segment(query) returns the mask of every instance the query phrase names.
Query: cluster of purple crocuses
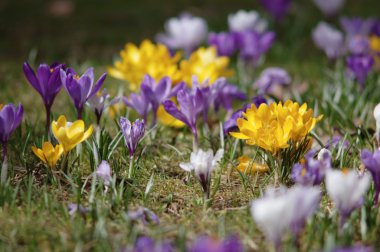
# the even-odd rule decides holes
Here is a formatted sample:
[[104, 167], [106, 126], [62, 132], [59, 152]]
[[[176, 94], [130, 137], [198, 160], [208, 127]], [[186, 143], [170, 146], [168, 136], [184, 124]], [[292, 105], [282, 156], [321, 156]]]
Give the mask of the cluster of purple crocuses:
[[344, 56], [346, 56], [346, 65], [350, 74], [357, 80], [363, 90], [367, 78], [373, 67], [375, 62], [374, 58], [378, 56], [378, 52], [372, 52], [370, 45], [370, 35], [380, 36], [378, 28], [380, 24], [380, 21], [373, 18], [363, 19], [358, 17], [350, 18], [344, 17], [339, 21], [344, 32], [339, 30], [325, 22], [320, 22], [314, 30], [312, 34], [313, 40], [317, 47], [323, 50], [329, 58], [334, 60]]
[[100, 95], [99, 93], [104, 83], [106, 77], [106, 73], [102, 74], [95, 84], [93, 68], [90, 68], [85, 71], [83, 75], [79, 76], [72, 68], [68, 68], [64, 65], [55, 63], [51, 65], [41, 64], [35, 72], [30, 65], [26, 61], [23, 66], [23, 70], [26, 78], [31, 85], [40, 95], [44, 104], [46, 112], [46, 131], [48, 132], [50, 128], [51, 109], [54, 102], [55, 98], [62, 88], [63, 86], [71, 98], [77, 112], [77, 118], [81, 120], [84, 107], [87, 103], [95, 113], [98, 123], [100, 123], [100, 119], [104, 110], [107, 107], [117, 102], [117, 98], [109, 102], [109, 96], [104, 89]]

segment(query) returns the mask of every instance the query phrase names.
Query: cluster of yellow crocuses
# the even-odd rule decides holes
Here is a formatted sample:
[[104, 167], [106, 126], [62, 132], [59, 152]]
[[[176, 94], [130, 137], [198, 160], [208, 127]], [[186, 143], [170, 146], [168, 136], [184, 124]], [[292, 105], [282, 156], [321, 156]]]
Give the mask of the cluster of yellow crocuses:
[[286, 101], [283, 105], [282, 102], [268, 104], [262, 104], [257, 108], [254, 104], [243, 114], [244, 118], [240, 118], [236, 121], [240, 132], [232, 132], [230, 133], [233, 137], [246, 140], [246, 143], [250, 145], [256, 145], [270, 152], [275, 154], [281, 149], [288, 148], [290, 140], [291, 142], [296, 143], [304, 139], [311, 131], [319, 120], [323, 117], [321, 116], [314, 118], [312, 109], [307, 109], [307, 105], [306, 103], [301, 106], [297, 103], [292, 101]]
[[229, 64], [229, 57], [218, 57], [216, 48], [212, 47], [204, 48], [200, 48], [192, 53], [188, 60], [184, 59], [181, 60], [181, 54], [177, 52], [173, 57], [168, 48], [161, 44], [155, 44], [148, 40], [144, 40], [139, 47], [130, 43], [126, 44], [125, 49], [120, 52], [120, 60], [114, 62], [114, 66], [108, 68], [108, 73], [115, 78], [128, 81], [129, 89], [133, 91], [137, 90], [140, 84], [143, 79], [144, 75], [148, 74], [158, 81], [165, 76], [170, 77], [174, 85], [184, 80], [187, 85], [191, 86], [192, 75], [196, 75], [201, 83], [208, 78], [210, 84], [218, 78], [232, 75], [232, 70], [228, 70]]
[[66, 155], [74, 148], [79, 144], [84, 141], [91, 136], [94, 127], [90, 126], [86, 131], [83, 120], [78, 120], [72, 123], [67, 121], [65, 116], [61, 115], [57, 121], [53, 121], [51, 126], [54, 136], [59, 143], [54, 147], [52, 143], [48, 142], [43, 143], [41, 150], [33, 145], [32, 150], [37, 157], [41, 159], [41, 161], [48, 165], [52, 169], [54, 169], [56, 165], [62, 154]]

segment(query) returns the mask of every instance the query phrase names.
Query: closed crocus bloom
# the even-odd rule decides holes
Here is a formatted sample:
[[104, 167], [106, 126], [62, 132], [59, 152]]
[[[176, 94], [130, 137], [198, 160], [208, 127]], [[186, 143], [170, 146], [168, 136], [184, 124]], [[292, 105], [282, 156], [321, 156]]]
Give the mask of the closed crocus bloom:
[[365, 83], [369, 74], [371, 71], [374, 64], [374, 60], [372, 56], [368, 55], [352, 55], [347, 58], [346, 61], [347, 68], [348, 68], [350, 72], [359, 83], [362, 90], [363, 88], [364, 90]]
[[139, 142], [144, 135], [145, 131], [145, 127], [144, 120], [137, 119], [134, 123], [129, 121], [127, 118], [121, 116], [120, 121], [121, 131], [122, 131], [124, 138], [126, 146], [127, 145], [129, 152], [130, 156], [134, 155], [137, 148], [137, 146]]
[[287, 71], [281, 68], [275, 67], [269, 67], [271, 68], [266, 68], [261, 74], [254, 84], [256, 88], [258, 88], [260, 93], [270, 93], [273, 88], [278, 85], [281, 86], [290, 84], [291, 80], [291, 79]]
[[313, 1], [320, 10], [327, 16], [331, 16], [337, 14], [338, 12], [343, 6], [345, 2], [345, 0], [313, 0]]
[[43, 162], [48, 165], [51, 169], [54, 169], [64, 150], [63, 149], [62, 145], [59, 144], [54, 147], [50, 142], [44, 142], [41, 149], [38, 148], [34, 146], [32, 148], [33, 153]]
[[98, 125], [100, 124], [100, 120], [103, 113], [107, 108], [119, 102], [121, 98], [117, 97], [113, 99], [111, 100], [110, 101], [110, 96], [104, 88], [103, 91], [98, 91], [98, 93], [90, 98], [88, 99], [87, 104], [94, 112], [96, 116]]
[[333, 169], [327, 171], [326, 176], [326, 187], [328, 194], [334, 203], [340, 214], [341, 218], [340, 225], [342, 227], [346, 220], [351, 214], [355, 209], [360, 208], [364, 201], [364, 196], [368, 189], [370, 185], [370, 179], [369, 175], [365, 173], [363, 176], [359, 176], [356, 171], [352, 170], [331, 170]]
[[202, 43], [205, 38], [207, 34], [207, 25], [206, 21], [202, 18], [193, 16], [188, 14], [184, 14], [177, 18], [170, 18], [165, 24], [165, 34], [158, 34], [157, 40], [172, 49], [183, 49], [188, 54]]
[[212, 150], [204, 151], [201, 149], [191, 153], [190, 159], [190, 163], [180, 163], [180, 167], [186, 171], [190, 172], [194, 171], [200, 182], [204, 193], [207, 198], [209, 195], [211, 176], [212, 171], [216, 168], [217, 164], [222, 158], [224, 153], [224, 149], [219, 149], [214, 155]]
[[329, 59], [335, 59], [343, 55], [345, 51], [344, 46], [344, 36], [342, 32], [336, 29], [328, 24], [324, 22], [319, 22], [316, 28], [313, 30], [312, 35], [313, 41], [317, 47], [324, 51]]
[[4, 144], [6, 144], [8, 141], [11, 135], [15, 130], [21, 123], [23, 118], [23, 114], [24, 110], [22, 105], [20, 103], [17, 107], [10, 103], [0, 108], [0, 142]]
[[232, 56], [237, 49], [237, 46], [236, 39], [233, 33], [227, 32], [222, 32], [220, 33], [210, 33], [208, 38], [208, 42], [210, 46], [213, 46], [217, 48], [218, 55], [221, 56], [225, 56], [229, 57]]
[[372, 176], [375, 185], [375, 189], [374, 204], [377, 205], [380, 191], [380, 150], [378, 149], [373, 152], [375, 153], [373, 153], [366, 149], [364, 149], [361, 153], [361, 160], [367, 170], [369, 170]]
[[377, 104], [374, 110], [373, 115], [375, 119], [376, 123], [376, 129], [375, 136], [378, 142], [379, 145], [380, 143], [380, 103], [378, 104]]
[[228, 17], [228, 22], [230, 31], [236, 32], [249, 31], [255, 31], [260, 33], [265, 31], [267, 27], [267, 24], [266, 20], [261, 19], [258, 12], [252, 10], [252, 11], [239, 10], [238, 12], [234, 14], [230, 14]]
[[109, 186], [111, 182], [111, 168], [107, 161], [103, 160], [98, 167], [95, 173], [98, 178], [100, 178], [103, 182], [105, 186]]
[[218, 57], [217, 50], [215, 47], [211, 47], [205, 48], [202, 47], [197, 50], [193, 52], [190, 56], [188, 60], [182, 60], [180, 63], [180, 70], [182, 74], [184, 82], [189, 86], [191, 86], [193, 76], [196, 75], [201, 83], [207, 80], [212, 83], [220, 77], [229, 77], [233, 74], [232, 70], [228, 69], [230, 61], [228, 57]]
[[52, 131], [55, 137], [62, 146], [64, 151], [66, 154], [76, 146], [90, 137], [93, 131], [93, 127], [91, 126], [85, 131], [85, 125], [83, 120], [78, 120], [71, 123], [67, 121], [65, 116], [61, 115], [57, 121], [52, 121]]
[[173, 57], [168, 48], [162, 44], [154, 44], [148, 40], [144, 40], [139, 47], [130, 43], [126, 44], [125, 49], [120, 52], [121, 59], [115, 62], [113, 67], [108, 67], [108, 73], [115, 78], [127, 81], [130, 90], [135, 91], [137, 90], [145, 75], [148, 74], [157, 81], [168, 75], [176, 85], [181, 79], [181, 75], [177, 65], [181, 57], [181, 53], [176, 53]]
[[77, 110], [78, 115], [77, 119], [81, 119], [84, 106], [89, 99], [96, 95], [104, 83], [106, 76], [106, 72], [101, 76], [94, 85], [94, 77], [93, 68], [88, 68], [82, 76], [78, 76], [73, 69], [69, 68], [66, 72], [61, 69], [60, 74], [62, 83], [70, 96]]

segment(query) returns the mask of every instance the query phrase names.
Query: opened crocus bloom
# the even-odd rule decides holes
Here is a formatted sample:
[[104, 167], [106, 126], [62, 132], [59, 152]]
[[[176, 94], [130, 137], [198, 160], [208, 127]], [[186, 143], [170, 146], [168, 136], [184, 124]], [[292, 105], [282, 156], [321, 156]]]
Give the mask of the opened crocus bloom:
[[244, 118], [237, 118], [237, 124], [240, 132], [229, 132], [233, 137], [246, 140], [247, 144], [252, 145], [256, 145], [270, 152], [275, 153], [280, 149], [288, 148], [290, 139], [294, 143], [302, 141], [311, 131], [319, 120], [321, 120], [322, 116], [314, 118], [312, 109], [307, 110], [307, 105], [306, 103], [301, 106], [297, 103], [289, 100], [283, 104], [281, 103], [262, 104], [257, 108], [254, 104], [242, 114]]
[[41, 149], [38, 148], [34, 146], [32, 146], [32, 150], [35, 155], [44, 163], [48, 165], [51, 169], [55, 168], [57, 162], [61, 156], [63, 152], [63, 146], [59, 144], [54, 147], [50, 142], [44, 142]]
[[177, 65], [180, 59], [181, 55], [178, 53], [172, 57], [168, 48], [161, 44], [154, 45], [150, 40], [144, 40], [139, 47], [131, 43], [126, 44], [125, 49], [120, 52], [121, 59], [115, 62], [113, 67], [108, 68], [108, 71], [111, 76], [115, 78], [128, 81], [129, 85], [129, 89], [133, 91], [137, 90], [145, 75], [148, 74], [152, 76], [152, 78], [158, 81], [168, 75], [172, 80], [174, 84], [179, 83], [181, 76]]
[[211, 47], [205, 48], [202, 47], [197, 50], [193, 52], [188, 60], [182, 60], [180, 64], [180, 69], [183, 76], [183, 79], [187, 85], [191, 86], [192, 82], [193, 75], [197, 76], [200, 82], [204, 82], [208, 79], [210, 83], [214, 83], [215, 80], [220, 77], [228, 77], [234, 74], [232, 70], [228, 69], [229, 63], [229, 57], [218, 57], [217, 50], [215, 47]]
[[380, 189], [380, 150], [375, 150], [373, 153], [366, 149], [364, 149], [361, 153], [361, 160], [363, 164], [364, 164], [367, 170], [369, 170], [372, 176], [375, 186], [375, 191], [374, 202], [377, 206]]
[[11, 135], [21, 123], [22, 122], [23, 114], [24, 110], [22, 105], [20, 103], [17, 107], [10, 103], [4, 106], [2, 104], [0, 107], [0, 142], [4, 144], [6, 144], [8, 141]]
[[65, 116], [61, 115], [57, 121], [52, 121], [52, 130], [55, 137], [62, 146], [64, 151], [66, 154], [76, 146], [90, 137], [93, 131], [93, 127], [91, 126], [85, 131], [85, 125], [83, 120], [78, 120], [72, 123], [68, 122], [67, 121]]

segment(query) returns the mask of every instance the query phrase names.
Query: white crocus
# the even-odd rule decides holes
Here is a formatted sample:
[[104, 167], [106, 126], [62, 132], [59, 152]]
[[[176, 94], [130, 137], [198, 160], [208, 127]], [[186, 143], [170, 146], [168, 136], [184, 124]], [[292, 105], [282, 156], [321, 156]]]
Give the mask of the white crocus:
[[330, 16], [336, 14], [343, 6], [345, 2], [345, 0], [313, 0], [313, 1], [316, 5], [325, 15]]
[[298, 237], [303, 229], [308, 218], [314, 213], [318, 206], [321, 198], [321, 193], [319, 189], [315, 187], [297, 185], [289, 189], [281, 188], [276, 190], [274, 189], [268, 189], [263, 197], [252, 202], [251, 212], [255, 222], [263, 232], [268, 240], [275, 244], [276, 250], [280, 250], [282, 237], [286, 231], [291, 230], [294, 235]]
[[326, 178], [326, 187], [329, 197], [331, 198], [341, 215], [341, 226], [345, 221], [354, 210], [362, 205], [364, 196], [368, 189], [370, 185], [370, 177], [366, 172], [363, 176], [359, 176], [356, 171], [352, 170], [346, 170], [342, 171], [338, 170], [331, 170], [333, 169], [327, 171]]
[[103, 181], [103, 183], [107, 188], [110, 184], [112, 179], [111, 174], [111, 168], [107, 161], [104, 161], [104, 159], [98, 167], [95, 173], [96, 173], [96, 176]]
[[258, 12], [254, 11], [249, 11], [239, 10], [237, 13], [228, 15], [228, 19], [229, 29], [232, 31], [236, 32], [251, 31], [255, 31], [261, 33], [265, 31], [267, 27], [267, 23], [266, 20], [260, 18]]
[[313, 30], [312, 35], [313, 40], [317, 47], [325, 51], [326, 55], [331, 59], [335, 59], [341, 56], [345, 52], [344, 43], [344, 36], [342, 32], [336, 29], [328, 24], [324, 22], [319, 22], [316, 28]]
[[197, 17], [192, 16], [188, 14], [184, 14], [177, 18], [170, 18], [165, 24], [165, 34], [157, 34], [157, 40], [162, 43], [166, 44], [169, 48], [174, 49], [184, 49], [188, 53], [189, 53], [201, 44], [205, 39], [207, 35], [208, 30], [207, 23], [203, 18]]
[[380, 103], [378, 104], [377, 104], [375, 108], [373, 113], [376, 123], [376, 129], [375, 136], [379, 144], [380, 144]]
[[203, 191], [208, 197], [209, 192], [209, 188], [211, 177], [212, 171], [216, 168], [217, 164], [222, 158], [224, 153], [224, 149], [219, 149], [214, 155], [212, 150], [204, 151], [202, 149], [198, 149], [198, 151], [191, 153], [190, 159], [190, 163], [180, 163], [180, 167], [186, 171], [190, 172], [193, 171], [198, 178], [202, 186]]

